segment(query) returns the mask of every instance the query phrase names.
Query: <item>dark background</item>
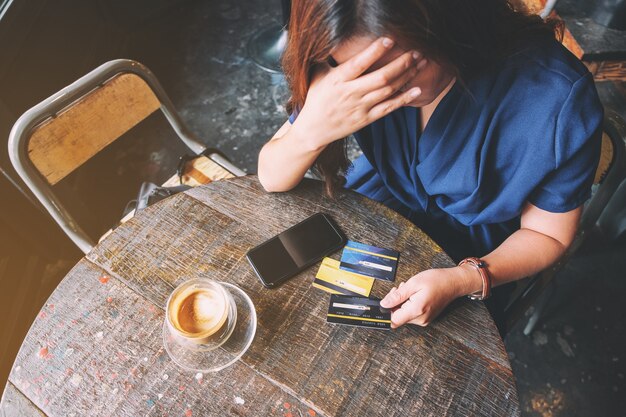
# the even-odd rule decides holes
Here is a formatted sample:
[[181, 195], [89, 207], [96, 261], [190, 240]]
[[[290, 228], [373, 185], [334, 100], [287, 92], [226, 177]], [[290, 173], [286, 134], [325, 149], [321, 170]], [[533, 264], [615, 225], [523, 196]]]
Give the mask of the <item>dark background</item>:
[[[259, 70], [248, 58], [246, 44], [255, 31], [281, 21], [279, 0], [81, 0], [14, 0], [4, 12], [0, 2], [0, 315], [0, 390], [27, 329], [42, 305], [64, 275], [83, 256], [22, 187], [8, 160], [6, 142], [11, 125], [24, 111], [109, 59], [130, 58], [144, 63], [155, 73], [184, 119], [208, 146], [218, 148], [248, 172], [255, 172], [258, 150], [287, 118], [283, 105], [288, 94], [283, 80]], [[559, 287], [547, 315], [530, 337], [523, 336], [519, 327], [505, 341], [517, 380], [520, 399], [525, 416], [625, 416], [626, 332], [626, 309], [623, 302], [626, 296], [626, 243], [610, 243], [596, 234], [559, 277]], [[126, 202], [134, 197], [142, 180], [164, 181], [173, 171], [180, 155], [186, 152], [167, 131], [165, 122], [156, 114], [61, 182], [57, 190], [95, 239], [117, 221]], [[604, 83], [598, 86], [603, 101], [626, 116], [626, 88], [623, 83]]]

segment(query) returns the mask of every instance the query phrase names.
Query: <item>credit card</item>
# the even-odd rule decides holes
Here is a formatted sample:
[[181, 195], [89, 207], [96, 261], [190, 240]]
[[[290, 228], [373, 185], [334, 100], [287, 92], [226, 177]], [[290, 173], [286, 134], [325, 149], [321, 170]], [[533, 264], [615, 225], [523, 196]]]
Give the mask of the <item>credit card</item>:
[[352, 296], [348, 296], [332, 294], [331, 297], [327, 317], [327, 322], [331, 323], [376, 329], [389, 330], [391, 327], [391, 310], [380, 307], [380, 300], [375, 298]]
[[340, 269], [346, 271], [355, 273], [386, 281], [394, 281], [398, 263], [399, 252], [391, 250], [368, 245], [349, 240], [343, 251], [340, 264]]
[[372, 278], [339, 269], [340, 261], [329, 258], [324, 258], [317, 273], [316, 277], [312, 285], [317, 288], [333, 294], [354, 295], [369, 296], [371, 290], [374, 282]]

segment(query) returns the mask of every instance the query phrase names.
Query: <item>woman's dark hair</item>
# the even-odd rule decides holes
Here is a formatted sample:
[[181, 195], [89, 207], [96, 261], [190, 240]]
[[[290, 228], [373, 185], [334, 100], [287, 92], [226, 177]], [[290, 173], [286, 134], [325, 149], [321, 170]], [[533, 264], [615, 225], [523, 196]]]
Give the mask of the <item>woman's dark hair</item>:
[[[404, 49], [415, 49], [454, 73], [461, 82], [519, 50], [532, 41], [562, 36], [561, 25], [555, 21], [544, 22], [539, 16], [526, 14], [516, 10], [508, 0], [292, 0], [287, 47], [283, 56], [283, 68], [292, 93], [286, 108], [290, 112], [302, 108], [304, 104], [314, 69], [318, 65], [327, 63], [333, 50], [341, 43], [355, 36], [390, 36]], [[349, 165], [346, 153], [346, 140], [342, 139], [331, 144], [321, 153], [315, 164], [315, 169], [325, 178], [327, 194], [332, 196], [334, 191], [345, 183], [344, 174]]]

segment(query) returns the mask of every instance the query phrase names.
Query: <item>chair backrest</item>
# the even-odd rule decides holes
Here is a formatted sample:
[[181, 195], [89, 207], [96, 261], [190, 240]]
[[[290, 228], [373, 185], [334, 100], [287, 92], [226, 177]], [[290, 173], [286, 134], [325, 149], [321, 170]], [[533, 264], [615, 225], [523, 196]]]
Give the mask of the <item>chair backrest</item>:
[[582, 244], [591, 230], [596, 224], [601, 214], [620, 184], [626, 176], [626, 150], [625, 146], [626, 134], [626, 124], [618, 114], [606, 108], [603, 126], [601, 155], [594, 179], [594, 185], [597, 189], [585, 206], [574, 241], [559, 261], [545, 270], [521, 282], [505, 310], [505, 328], [500, 330], [505, 334], [507, 334], [539, 297], [547, 286]]
[[54, 185], [89, 159], [158, 109], [160, 108], [160, 102], [146, 83], [135, 74], [126, 73], [117, 75], [89, 93], [54, 117], [47, 120], [34, 128], [28, 141], [28, 150], [29, 158], [37, 169], [50, 184]]
[[84, 253], [89, 252], [95, 243], [75, 221], [55, 195], [51, 186], [57, 183], [85, 162], [159, 108], [178, 136], [193, 153], [200, 154], [206, 149], [184, 124], [156, 78], [146, 67], [136, 61], [126, 60], [113, 60], [102, 65], [24, 113], [14, 125], [9, 138], [9, 155], [12, 163], [18, 173], [39, 200], [65, 232]]

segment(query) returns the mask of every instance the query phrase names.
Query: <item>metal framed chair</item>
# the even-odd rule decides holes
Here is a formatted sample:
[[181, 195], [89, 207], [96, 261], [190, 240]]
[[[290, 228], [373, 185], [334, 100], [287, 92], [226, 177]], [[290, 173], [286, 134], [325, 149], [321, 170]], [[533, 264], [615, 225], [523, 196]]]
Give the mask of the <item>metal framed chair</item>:
[[600, 217], [605, 208], [626, 176], [626, 123], [618, 114], [606, 108], [603, 126], [601, 159], [594, 180], [594, 193], [585, 206], [574, 242], [559, 261], [549, 268], [521, 282], [511, 301], [505, 309], [505, 321], [503, 334], [507, 334], [533, 305], [534, 309], [523, 331], [526, 336], [530, 335], [536, 326], [549, 302], [556, 285], [555, 277], [581, 246], [587, 236], [597, 224]]
[[94, 242], [77, 223], [56, 195], [53, 186], [103, 149], [157, 110], [161, 111], [181, 141], [196, 155], [204, 154], [208, 156], [200, 165], [209, 169], [211, 177], [244, 176], [245, 172], [233, 165], [222, 155], [217, 152], [210, 152], [186, 126], [158, 81], [149, 69], [136, 61], [120, 59], [107, 62], [27, 111], [17, 120], [11, 131], [8, 144], [10, 159], [17, 172], [48, 212], [75, 244], [86, 254], [93, 248]]

